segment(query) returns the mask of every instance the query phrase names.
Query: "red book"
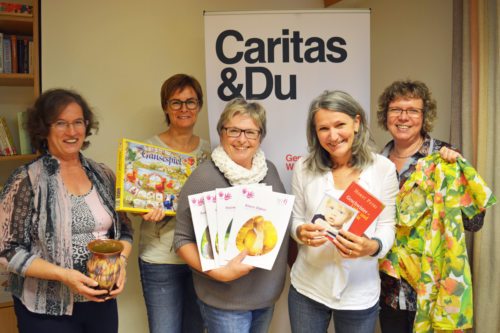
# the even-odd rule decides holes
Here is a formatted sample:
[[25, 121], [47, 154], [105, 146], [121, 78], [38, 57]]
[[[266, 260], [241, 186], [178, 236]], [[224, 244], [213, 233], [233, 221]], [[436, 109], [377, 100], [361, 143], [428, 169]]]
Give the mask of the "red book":
[[10, 36], [11, 40], [11, 57], [12, 69], [12, 73], [18, 73], [18, 62], [17, 43], [17, 38], [14, 34]]
[[385, 207], [383, 203], [356, 182], [352, 182], [339, 199], [341, 201], [358, 211], [358, 213], [352, 223], [348, 230], [356, 235], [361, 236], [376, 218], [378, 217]]

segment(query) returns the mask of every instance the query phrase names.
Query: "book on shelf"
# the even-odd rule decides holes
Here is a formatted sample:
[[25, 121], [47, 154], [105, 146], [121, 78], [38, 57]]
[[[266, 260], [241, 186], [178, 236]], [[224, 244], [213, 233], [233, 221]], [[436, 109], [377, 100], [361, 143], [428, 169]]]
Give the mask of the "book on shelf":
[[21, 16], [32, 16], [33, 14], [33, 6], [31, 5], [18, 3], [0, 2], [0, 12], [4, 13], [8, 13]]
[[352, 182], [340, 197], [339, 200], [345, 203], [358, 211], [358, 213], [350, 225], [345, 229], [359, 236], [361, 236], [372, 223], [380, 214], [384, 210], [385, 206], [379, 199], [365, 189], [357, 182]]
[[3, 57], [4, 59], [3, 50], [3, 43], [4, 35], [1, 31], [0, 33], [0, 73], [4, 73], [3, 65], [4, 63]]
[[28, 47], [28, 69], [29, 67], [28, 73], [33, 74], [33, 49], [34, 45], [32, 40], [29, 40]]
[[11, 43], [10, 36], [5, 34], [4, 33], [3, 44], [3, 73], [12, 73], [12, 69], [11, 50]]
[[331, 240], [336, 237], [340, 229], [351, 225], [358, 213], [357, 210], [346, 204], [327, 192], [324, 196], [317, 208], [310, 222], [325, 227], [326, 233], [326, 237]]
[[5, 118], [4, 117], [0, 117], [0, 139], [2, 142], [2, 150], [0, 155], [4, 155], [7, 156], [12, 155], [16, 155], [17, 153], [16, 149], [14, 145], [13, 139]]
[[197, 167], [197, 161], [195, 155], [184, 153], [145, 143], [124, 138], [121, 142], [118, 150], [116, 192], [116, 209], [120, 211], [139, 212], [148, 212], [156, 208], [162, 208], [166, 215], [175, 215], [180, 190], [191, 173]]
[[17, 36], [15, 35], [10, 35], [11, 49], [11, 73], [18, 73], [18, 62], [17, 43]]
[[25, 111], [21, 111], [17, 113], [18, 128], [20, 147], [20, 153], [23, 154], [30, 154], [34, 153], [33, 149], [31, 144], [30, 137], [26, 128], [27, 116], [27, 112]]

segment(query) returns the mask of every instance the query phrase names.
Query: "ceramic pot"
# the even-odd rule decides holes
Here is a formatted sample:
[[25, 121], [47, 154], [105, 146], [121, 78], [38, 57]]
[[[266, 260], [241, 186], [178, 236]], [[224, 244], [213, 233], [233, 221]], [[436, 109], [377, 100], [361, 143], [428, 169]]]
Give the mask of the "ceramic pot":
[[95, 240], [90, 242], [87, 246], [88, 250], [92, 253], [87, 263], [87, 268], [90, 279], [91, 278], [98, 282], [98, 288], [110, 291], [114, 288], [116, 282], [119, 276], [121, 267], [120, 256], [123, 249], [123, 244], [116, 240], [106, 239], [108, 240]]

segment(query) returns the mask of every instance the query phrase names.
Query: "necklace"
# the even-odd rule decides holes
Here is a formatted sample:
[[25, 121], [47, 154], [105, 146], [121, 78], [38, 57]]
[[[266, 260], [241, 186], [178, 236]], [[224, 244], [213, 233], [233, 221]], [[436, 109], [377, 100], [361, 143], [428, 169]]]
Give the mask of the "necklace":
[[394, 147], [391, 149], [390, 156], [397, 159], [406, 159], [412, 156], [420, 149], [422, 144], [423, 144], [423, 138], [421, 138], [416, 146], [416, 150], [415, 148], [412, 153], [408, 155], [399, 155], [395, 153], [394, 148]]

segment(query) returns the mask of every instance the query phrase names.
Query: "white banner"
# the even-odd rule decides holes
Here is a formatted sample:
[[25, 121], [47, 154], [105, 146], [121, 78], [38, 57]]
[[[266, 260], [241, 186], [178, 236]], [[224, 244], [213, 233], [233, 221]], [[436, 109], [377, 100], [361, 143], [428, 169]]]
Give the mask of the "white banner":
[[290, 191], [290, 180], [295, 160], [307, 152], [306, 129], [307, 112], [311, 101], [325, 90], [342, 90], [352, 95], [363, 107], [369, 116], [370, 95], [370, 10], [316, 10], [312, 11], [231, 12], [205, 12], [205, 46], [208, 117], [211, 143], [214, 148], [219, 142], [216, 126], [220, 114], [228, 100], [238, 96], [261, 103], [267, 111], [267, 135], [262, 144], [266, 157], [276, 165], [286, 188]]

